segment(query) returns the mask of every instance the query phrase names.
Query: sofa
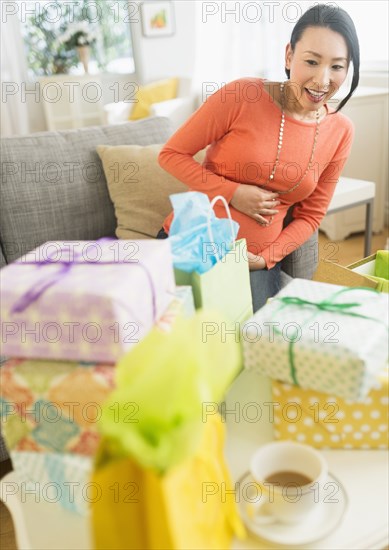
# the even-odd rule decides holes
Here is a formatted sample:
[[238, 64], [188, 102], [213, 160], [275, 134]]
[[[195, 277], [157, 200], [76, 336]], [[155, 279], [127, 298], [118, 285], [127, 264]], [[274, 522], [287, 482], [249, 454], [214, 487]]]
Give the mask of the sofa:
[[[1, 144], [1, 174], [0, 261], [2, 267], [48, 240], [94, 240], [107, 236], [114, 237], [117, 224], [114, 205], [111, 199], [100, 158], [96, 151], [97, 146], [139, 145], [144, 147], [164, 143], [174, 130], [169, 118], [153, 117], [135, 122], [54, 132], [44, 132], [21, 137], [3, 138]], [[312, 278], [317, 264], [317, 233], [302, 248], [284, 259], [282, 268], [287, 277]], [[155, 235], [169, 209], [168, 190], [163, 198], [163, 209], [155, 198], [159, 196], [153, 189], [152, 182], [148, 182], [149, 202], [153, 209], [142, 220], [142, 230], [126, 234], [132, 238], [151, 238]], [[7, 459], [6, 451], [0, 441], [0, 456], [1, 460]], [[177, 191], [177, 180], [172, 181], [173, 192]], [[157, 163], [156, 155], [153, 162]]]
[[1, 143], [2, 165], [2, 183], [0, 193], [2, 212], [0, 224], [1, 264], [9, 263], [47, 240], [92, 240], [107, 236], [115, 236], [116, 218], [99, 157], [96, 151], [97, 145], [147, 145], [165, 142], [171, 133], [170, 121], [164, 118], [158, 119], [149, 118], [138, 122], [129, 122], [124, 124], [85, 128], [58, 132], [44, 132], [22, 137], [4, 138]]
[[[114, 237], [117, 224], [114, 205], [111, 199], [100, 158], [96, 150], [99, 145], [115, 146], [124, 145], [150, 146], [154, 144], [163, 144], [173, 132], [171, 120], [163, 117], [151, 117], [139, 121], [120, 124], [85, 128], [55, 132], [44, 132], [18, 137], [10, 137], [1, 139], [1, 181], [0, 194], [1, 206], [0, 229], [0, 266], [10, 263], [37, 246], [49, 240], [94, 240], [106, 236]], [[301, 248], [284, 259], [282, 269], [292, 277], [312, 278], [317, 264], [317, 232]], [[141, 232], [132, 231], [131, 238], [147, 238], [156, 234], [155, 229], [148, 230], [148, 226], [159, 227], [160, 222], [153, 219], [143, 219], [144, 227]], [[166, 213], [160, 211], [158, 201], [154, 202], [154, 217], [159, 216], [161, 223]], [[148, 181], [150, 200], [154, 198], [155, 192]], [[177, 181], [172, 178], [172, 191], [177, 192]], [[168, 197], [164, 198], [164, 209], [168, 203]]]
[[[177, 94], [176, 98], [154, 103], [150, 106], [150, 116], [155, 117], [166, 117], [170, 119], [174, 131], [184, 123], [187, 118], [192, 114], [195, 109], [197, 100], [196, 94], [192, 91], [192, 83], [191, 79], [183, 77], [179, 79]], [[117, 124], [128, 121], [134, 104], [130, 101], [120, 101], [106, 104], [103, 108], [105, 124]]]

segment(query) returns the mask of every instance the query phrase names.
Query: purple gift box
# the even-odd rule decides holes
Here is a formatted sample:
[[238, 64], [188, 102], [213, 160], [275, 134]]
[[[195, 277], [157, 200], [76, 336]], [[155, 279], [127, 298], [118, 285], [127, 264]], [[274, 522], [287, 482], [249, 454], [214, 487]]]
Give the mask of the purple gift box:
[[96, 241], [55, 241], [46, 243], [1, 270], [1, 322], [2, 354], [11, 357], [62, 359], [104, 362], [114, 362], [143, 338], [168, 306], [175, 294], [175, 281], [169, 240], [146, 240], [132, 241], [108, 239]]

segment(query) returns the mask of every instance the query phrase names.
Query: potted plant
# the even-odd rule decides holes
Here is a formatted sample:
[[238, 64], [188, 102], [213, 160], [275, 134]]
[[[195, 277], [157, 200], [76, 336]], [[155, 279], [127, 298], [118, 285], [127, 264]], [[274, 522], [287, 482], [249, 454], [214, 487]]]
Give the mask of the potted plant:
[[85, 73], [88, 73], [88, 66], [90, 55], [90, 47], [96, 40], [96, 36], [94, 32], [90, 30], [88, 22], [84, 21], [80, 22], [77, 22], [70, 24], [64, 33], [57, 39], [57, 45], [60, 49], [62, 47], [66, 50], [77, 50], [79, 58], [84, 68]]
[[57, 29], [45, 16], [45, 12], [32, 16], [28, 20], [28, 24], [22, 27], [23, 34], [25, 42], [28, 65], [31, 72], [31, 79], [35, 75], [39, 76], [55, 74], [67, 74], [71, 68], [79, 63], [79, 59], [75, 50], [68, 50], [61, 44], [56, 43], [58, 35], [66, 31], [67, 25], [63, 22], [57, 22]]

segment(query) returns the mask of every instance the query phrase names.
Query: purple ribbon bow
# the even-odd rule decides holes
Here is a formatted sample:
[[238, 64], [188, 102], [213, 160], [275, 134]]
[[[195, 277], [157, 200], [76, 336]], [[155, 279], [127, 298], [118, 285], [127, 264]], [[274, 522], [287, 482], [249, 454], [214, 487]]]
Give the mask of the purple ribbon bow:
[[[21, 265], [35, 265], [39, 268], [45, 265], [56, 263], [61, 266], [58, 271], [45, 276], [32, 287], [23, 294], [16, 302], [11, 309], [11, 314], [20, 313], [24, 311], [42, 295], [46, 290], [60, 281], [70, 272], [74, 265], [79, 265], [89, 263], [103, 265], [115, 265], [136, 264], [145, 271], [152, 293], [153, 320], [155, 321], [157, 313], [156, 302], [156, 292], [152, 277], [147, 267], [138, 260], [122, 261], [123, 260], [113, 261], [97, 261], [99, 260], [76, 261], [83, 257], [79, 252], [75, 252], [74, 259], [53, 261], [52, 255], [43, 260], [27, 261], [16, 261], [15, 263]], [[102, 238], [95, 242], [101, 243], [115, 240], [108, 238]], [[68, 249], [59, 249], [64, 253]]]

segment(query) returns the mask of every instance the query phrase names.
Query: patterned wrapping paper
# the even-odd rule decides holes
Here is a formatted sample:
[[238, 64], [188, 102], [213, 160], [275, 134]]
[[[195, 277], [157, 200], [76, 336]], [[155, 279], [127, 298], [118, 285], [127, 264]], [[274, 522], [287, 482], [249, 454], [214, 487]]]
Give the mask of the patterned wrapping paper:
[[95, 454], [100, 438], [97, 428], [97, 422], [101, 414], [101, 405], [114, 387], [114, 378], [115, 370], [113, 364], [99, 364], [61, 361], [18, 359], [10, 359], [0, 368], [2, 431], [8, 450], [63, 453], [74, 453], [86, 456]]
[[[175, 286], [170, 247], [167, 241], [156, 240], [126, 241], [104, 239], [100, 241], [62, 241], [46, 243], [0, 271], [1, 281], [2, 353], [9, 357], [114, 362], [144, 337], [167, 307], [174, 296]], [[25, 294], [29, 292], [38, 294], [37, 298]], [[39, 289], [46, 286], [41, 294]]]
[[177, 286], [175, 292], [175, 296], [174, 298], [168, 307], [158, 320], [156, 324], [161, 331], [168, 332], [172, 329], [175, 321], [179, 315], [186, 317], [190, 317], [194, 315], [195, 309], [192, 288], [189, 286]]
[[356, 403], [329, 395], [318, 392], [303, 389], [276, 381], [272, 381], [272, 387], [274, 410], [274, 434], [276, 439], [288, 439], [311, 445], [317, 448], [368, 449], [388, 449], [388, 369], [384, 368], [377, 380], [376, 388], [372, 389], [364, 400]]
[[[12, 450], [63, 453], [74, 453], [82, 455], [94, 455], [100, 438], [97, 428], [97, 422], [101, 413], [101, 405], [114, 387], [115, 365], [111, 363], [96, 363], [44, 360], [33, 360], [17, 358], [6, 361], [0, 369], [1, 404], [2, 430], [8, 448]], [[156, 324], [157, 328], [165, 332], [170, 331], [178, 315], [189, 317], [195, 312], [191, 287], [181, 287], [176, 289], [175, 296]]]
[[99, 496], [98, 489], [90, 481], [93, 468], [93, 458], [77, 455], [66, 454], [11, 451], [10, 455], [12, 460], [13, 466], [20, 482], [19, 491], [23, 500], [23, 494], [28, 492], [35, 494], [35, 500], [57, 503], [65, 509], [84, 516], [89, 514], [91, 501]]
[[388, 357], [388, 295], [364, 288], [351, 288], [295, 278], [243, 326], [242, 335], [245, 368], [254, 370], [271, 378], [307, 389], [311, 389], [348, 399], [358, 400], [364, 398], [374, 385], [382, 365], [386, 364]]
[[[63, 508], [82, 515], [89, 514], [91, 499], [95, 498], [96, 492], [90, 483], [94, 457], [100, 438], [96, 425], [100, 405], [114, 387], [115, 365], [60, 361], [9, 359], [0, 367], [1, 407], [2, 430], [10, 453], [14, 468], [22, 484], [20, 490], [33, 490], [40, 498], [59, 503]], [[178, 316], [191, 317], [195, 312], [191, 287], [177, 287], [173, 299], [156, 324], [159, 330], [169, 332]]]

